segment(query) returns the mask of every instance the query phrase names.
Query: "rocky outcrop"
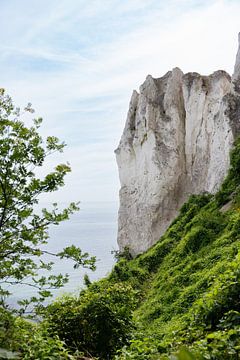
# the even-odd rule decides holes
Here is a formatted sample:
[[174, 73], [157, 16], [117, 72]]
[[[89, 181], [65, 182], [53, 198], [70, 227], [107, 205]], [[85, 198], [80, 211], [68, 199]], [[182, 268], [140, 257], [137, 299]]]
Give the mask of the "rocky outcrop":
[[156, 79], [149, 75], [141, 87], [139, 92], [133, 91], [126, 123], [120, 143], [115, 152], [119, 169], [121, 186], [118, 231], [118, 242], [121, 250], [128, 246], [133, 256], [143, 252], [157, 241], [177, 214], [179, 209], [191, 194], [196, 194], [204, 192], [216, 192], [226, 174], [229, 164], [229, 152], [236, 137], [240, 132], [240, 51], [239, 49], [232, 79], [225, 71], [217, 71], [209, 76], [202, 76], [197, 73], [190, 73], [184, 74], [177, 67], [160, 78]]
[[232, 77], [233, 81], [235, 81], [240, 80], [240, 32], [238, 35], [238, 39], [239, 45], [237, 54], [236, 59], [234, 70], [233, 76]]

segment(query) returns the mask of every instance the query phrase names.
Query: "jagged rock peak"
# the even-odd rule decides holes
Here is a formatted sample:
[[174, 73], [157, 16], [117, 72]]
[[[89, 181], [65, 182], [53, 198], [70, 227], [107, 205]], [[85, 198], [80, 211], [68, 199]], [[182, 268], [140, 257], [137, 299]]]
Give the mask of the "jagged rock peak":
[[236, 60], [234, 69], [233, 78], [232, 76], [233, 80], [233, 81], [240, 80], [240, 32], [238, 35], [238, 51], [236, 56]]
[[128, 246], [133, 256], [143, 252], [157, 241], [177, 214], [179, 209], [191, 194], [196, 194], [204, 192], [216, 192], [225, 176], [229, 166], [229, 152], [236, 137], [240, 132], [240, 97], [237, 91], [237, 81], [240, 70], [240, 57], [238, 53], [232, 84], [231, 78], [225, 71], [219, 70], [208, 76], [203, 76], [197, 73], [189, 73], [185, 74], [177, 67], [160, 78], [154, 78], [148, 75], [139, 92], [134, 91], [130, 103], [126, 124], [116, 154], [121, 185], [118, 230], [118, 242], [121, 250]]

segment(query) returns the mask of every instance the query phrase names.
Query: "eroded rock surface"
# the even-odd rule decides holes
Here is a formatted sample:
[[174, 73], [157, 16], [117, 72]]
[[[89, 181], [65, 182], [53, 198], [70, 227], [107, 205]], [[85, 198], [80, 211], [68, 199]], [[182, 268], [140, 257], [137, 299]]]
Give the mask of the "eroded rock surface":
[[124, 132], [119, 145], [115, 152], [117, 160], [121, 185], [118, 231], [118, 242], [121, 250], [128, 246], [133, 256], [143, 252], [157, 241], [177, 214], [179, 209], [191, 194], [196, 194], [204, 192], [216, 192], [225, 176], [229, 166], [229, 152], [236, 137], [240, 132], [240, 51], [239, 49], [232, 79], [225, 71], [217, 71], [209, 76], [202, 76], [197, 73], [190, 73], [184, 74], [177, 67], [160, 78], [154, 79], [149, 75], [141, 87], [139, 92], [133, 91]]
[[238, 35], [238, 40], [239, 44], [238, 51], [236, 56], [236, 60], [234, 70], [233, 77], [232, 75], [233, 81], [239, 80], [240, 78], [240, 32]]

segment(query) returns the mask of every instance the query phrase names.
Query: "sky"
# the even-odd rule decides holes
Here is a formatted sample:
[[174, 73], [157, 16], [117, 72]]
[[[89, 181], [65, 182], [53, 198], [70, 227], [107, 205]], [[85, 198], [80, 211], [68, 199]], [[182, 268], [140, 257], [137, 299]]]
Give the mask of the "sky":
[[0, 87], [4, 87], [12, 97], [16, 105], [23, 107], [30, 101], [38, 116], [42, 116], [44, 120], [41, 130], [43, 136], [53, 135], [68, 143], [63, 155], [54, 155], [52, 159], [48, 159], [44, 171], [48, 171], [59, 162], [70, 162], [72, 171], [67, 177], [65, 187], [55, 194], [51, 194], [47, 199], [53, 201], [118, 201], [119, 182], [114, 150], [118, 145], [125, 123], [128, 106], [133, 89], [138, 89], [148, 74], [158, 78], [177, 65], [185, 72], [194, 71], [207, 75], [216, 70], [223, 69], [232, 74], [237, 50], [237, 36], [240, 29], [240, 0], [170, 0], [166, 1], [158, 0], [0, 0]]

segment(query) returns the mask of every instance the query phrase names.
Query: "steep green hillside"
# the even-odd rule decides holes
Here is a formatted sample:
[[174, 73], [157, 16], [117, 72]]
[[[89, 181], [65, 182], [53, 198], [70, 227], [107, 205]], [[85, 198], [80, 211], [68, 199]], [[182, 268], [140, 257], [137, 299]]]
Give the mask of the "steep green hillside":
[[[49, 306], [44, 313], [45, 319], [38, 330], [47, 334], [47, 338], [61, 339], [70, 353], [73, 359], [79, 359], [80, 353], [102, 359], [115, 359], [119, 360], [172, 359], [186, 360], [190, 359], [238, 359], [240, 355], [240, 228], [240, 140], [238, 140], [231, 155], [231, 166], [228, 175], [216, 196], [205, 194], [190, 197], [189, 201], [182, 207], [178, 216], [158, 243], [144, 254], [132, 260], [127, 252], [120, 257], [112, 272], [107, 278], [92, 284], [86, 278], [87, 288], [76, 298], [70, 296], [60, 299]], [[7, 348], [24, 352], [19, 344], [13, 346]], [[25, 358], [34, 359], [33, 355]], [[49, 358], [42, 355], [41, 359]]]

